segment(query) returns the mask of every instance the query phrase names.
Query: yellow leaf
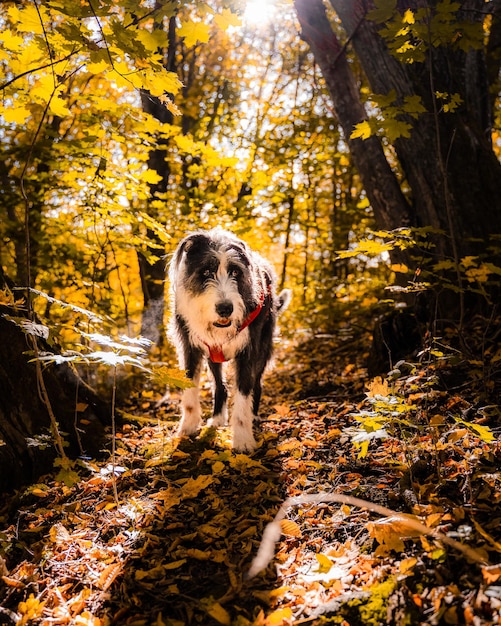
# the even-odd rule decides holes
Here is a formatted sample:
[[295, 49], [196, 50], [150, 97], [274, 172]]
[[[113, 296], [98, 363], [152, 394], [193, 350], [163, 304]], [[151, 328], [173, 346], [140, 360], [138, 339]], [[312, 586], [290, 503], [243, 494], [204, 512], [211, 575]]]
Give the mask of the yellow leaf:
[[12, 22], [15, 24], [18, 31], [36, 34], [44, 34], [44, 31], [42, 22], [48, 22], [48, 17], [47, 10], [42, 5], [38, 5], [38, 11], [35, 6], [27, 5], [21, 10], [14, 6], [11, 6], [8, 10], [8, 14]]
[[323, 573], [328, 573], [332, 567], [333, 563], [329, 557], [321, 553], [315, 555], [319, 565], [318, 572]]
[[374, 378], [368, 385], [367, 397], [374, 397], [377, 395], [385, 397], [389, 395], [388, 381], [384, 380], [380, 377]]
[[157, 184], [162, 178], [157, 172], [151, 169], [146, 169], [141, 175], [141, 180], [149, 184]]
[[292, 439], [288, 441], [286, 441], [278, 445], [277, 446], [277, 450], [281, 452], [287, 452], [299, 448], [299, 443], [297, 439]]
[[397, 273], [408, 273], [409, 269], [407, 265], [403, 264], [392, 264], [390, 267], [392, 271], [396, 272]]
[[159, 48], [168, 47], [168, 39], [167, 34], [164, 30], [160, 29], [156, 29], [152, 32], [145, 30], [141, 30], [137, 32], [136, 37], [144, 46], [148, 50], [152, 52], [156, 52]]
[[225, 464], [220, 461], [216, 461], [212, 466], [212, 473], [215, 474], [221, 473], [225, 468]]
[[392, 550], [400, 553], [404, 548], [402, 538], [419, 536], [422, 534], [412, 526], [412, 522], [416, 519], [412, 516], [403, 514], [383, 518], [375, 522], [368, 522], [367, 527], [370, 536], [375, 539], [380, 545], [377, 550], [377, 554], [382, 555]]
[[142, 88], [147, 89], [154, 96], [161, 96], [166, 93], [177, 94], [182, 86], [182, 84], [174, 72], [163, 71], [161, 72], [148, 72], [143, 79]]
[[407, 9], [404, 14], [402, 22], [408, 24], [413, 24], [415, 23], [415, 19], [413, 11], [409, 9]]
[[214, 21], [220, 29], [225, 30], [231, 26], [236, 27], [240, 26], [242, 21], [240, 17], [229, 9], [224, 9], [221, 14], [216, 14], [214, 17]]
[[230, 626], [231, 622], [231, 618], [229, 613], [220, 604], [216, 602], [208, 609], [207, 613], [220, 624], [224, 626]]
[[237, 454], [229, 458], [229, 463], [232, 468], [241, 471], [245, 471], [254, 468], [264, 470], [263, 465], [257, 461], [251, 458], [247, 455], [242, 453], [243, 454]]
[[123, 568], [122, 563], [112, 563], [106, 567], [101, 573], [96, 583], [99, 588], [103, 591], [106, 591], [116, 579], [121, 572]]
[[372, 132], [370, 125], [367, 120], [355, 125], [353, 130], [350, 136], [350, 139], [360, 138], [365, 139], [369, 138], [371, 136]]
[[97, 62], [90, 62], [86, 64], [86, 70], [91, 74], [100, 74], [108, 69], [110, 66], [109, 61], [101, 60]]
[[18, 624], [26, 624], [42, 616], [44, 607], [46, 602], [42, 602], [33, 595], [35, 594], [30, 594], [26, 601], [20, 602], [18, 606], [18, 612], [22, 615], [22, 619], [16, 623]]
[[296, 522], [289, 520], [285, 519], [281, 520], [280, 524], [283, 534], [290, 537], [297, 537], [295, 538], [301, 537], [301, 531], [299, 526]]
[[21, 105], [19, 105], [12, 108], [4, 108], [1, 113], [6, 123], [11, 123], [22, 124], [31, 116], [31, 111], [27, 108]]
[[188, 557], [193, 558], [197, 560], [205, 561], [210, 560], [212, 555], [210, 551], [204, 551], [199, 549], [193, 548], [191, 548], [184, 551], [184, 552]]
[[266, 618], [265, 622], [265, 626], [283, 626], [287, 621], [292, 620], [293, 616], [292, 609], [288, 607], [284, 607], [286, 608], [281, 608], [274, 611]]
[[482, 264], [478, 267], [470, 268], [465, 271], [465, 274], [469, 282], [476, 282], [483, 283], [487, 281], [491, 272], [489, 268], [486, 264]]
[[3, 43], [3, 48], [14, 52], [20, 51], [25, 42], [24, 38], [19, 35], [14, 34], [11, 30], [7, 30], [0, 34], [1, 39]]
[[286, 404], [281, 404], [283, 405], [274, 405], [273, 408], [277, 414], [281, 417], [284, 417], [288, 415], [290, 411], [290, 407]]
[[51, 113], [60, 117], [64, 117], [70, 113], [69, 109], [67, 108], [65, 100], [61, 96], [61, 88], [58, 88], [55, 93], [54, 96], [51, 100], [49, 105], [49, 109]]
[[178, 31], [179, 36], [184, 38], [185, 46], [191, 47], [198, 43], [207, 43], [209, 40], [209, 33], [210, 29], [209, 25], [202, 22], [187, 22], [180, 27]]
[[179, 484], [182, 484], [181, 495], [182, 499], [195, 498], [201, 491], [207, 487], [214, 481], [214, 477], [211, 475], [199, 475], [196, 479], [190, 478], [185, 481], [185, 478], [179, 481], [175, 481]]
[[486, 566], [482, 568], [482, 573], [484, 581], [488, 586], [499, 580], [501, 576], [501, 565], [493, 565], [491, 566]]
[[417, 563], [417, 558], [413, 557], [411, 557], [401, 561], [399, 566], [400, 574], [405, 575], [409, 575]]

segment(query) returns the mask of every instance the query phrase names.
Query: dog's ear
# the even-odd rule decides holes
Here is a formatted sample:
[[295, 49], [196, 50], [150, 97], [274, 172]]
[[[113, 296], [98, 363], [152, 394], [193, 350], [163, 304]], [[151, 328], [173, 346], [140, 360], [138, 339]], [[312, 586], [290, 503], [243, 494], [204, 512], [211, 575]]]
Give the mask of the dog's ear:
[[195, 246], [200, 246], [208, 244], [208, 240], [207, 236], [203, 233], [197, 232], [198, 233], [193, 233], [184, 238], [180, 243], [173, 256], [171, 262], [171, 272], [175, 272], [178, 270], [182, 257], [186, 253]]
[[284, 311], [288, 306], [292, 298], [292, 291], [289, 289], [283, 289], [278, 296], [278, 303], [277, 312], [280, 313]]

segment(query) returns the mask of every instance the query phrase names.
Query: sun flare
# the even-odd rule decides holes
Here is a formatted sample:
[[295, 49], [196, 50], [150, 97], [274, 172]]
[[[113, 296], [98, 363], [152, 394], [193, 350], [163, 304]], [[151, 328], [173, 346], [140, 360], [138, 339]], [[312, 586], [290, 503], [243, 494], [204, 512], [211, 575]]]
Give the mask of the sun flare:
[[252, 26], [265, 25], [271, 21], [276, 17], [277, 9], [275, 2], [272, 0], [247, 0], [243, 18], [244, 23]]

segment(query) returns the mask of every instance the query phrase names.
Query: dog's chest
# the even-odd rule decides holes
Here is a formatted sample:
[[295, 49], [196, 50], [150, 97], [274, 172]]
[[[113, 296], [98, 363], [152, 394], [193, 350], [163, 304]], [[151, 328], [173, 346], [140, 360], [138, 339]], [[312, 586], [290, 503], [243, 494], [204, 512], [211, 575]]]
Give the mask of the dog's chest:
[[248, 344], [249, 340], [249, 333], [248, 329], [244, 329], [234, 338], [229, 341], [219, 342], [216, 340], [205, 341], [196, 335], [191, 337], [192, 343], [201, 349], [208, 359], [216, 363], [220, 363], [234, 359], [239, 353], [243, 351]]

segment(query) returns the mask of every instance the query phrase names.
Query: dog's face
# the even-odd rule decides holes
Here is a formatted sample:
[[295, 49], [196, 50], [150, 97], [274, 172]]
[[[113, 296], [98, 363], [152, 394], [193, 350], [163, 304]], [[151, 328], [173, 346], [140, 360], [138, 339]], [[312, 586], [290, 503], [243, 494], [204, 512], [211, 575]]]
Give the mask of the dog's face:
[[237, 336], [239, 329], [247, 314], [255, 305], [255, 290], [251, 254], [244, 243], [225, 231], [213, 231], [209, 233], [196, 233], [183, 240], [175, 254], [171, 268], [171, 278], [177, 311], [186, 321], [190, 330], [206, 343], [222, 345]]

